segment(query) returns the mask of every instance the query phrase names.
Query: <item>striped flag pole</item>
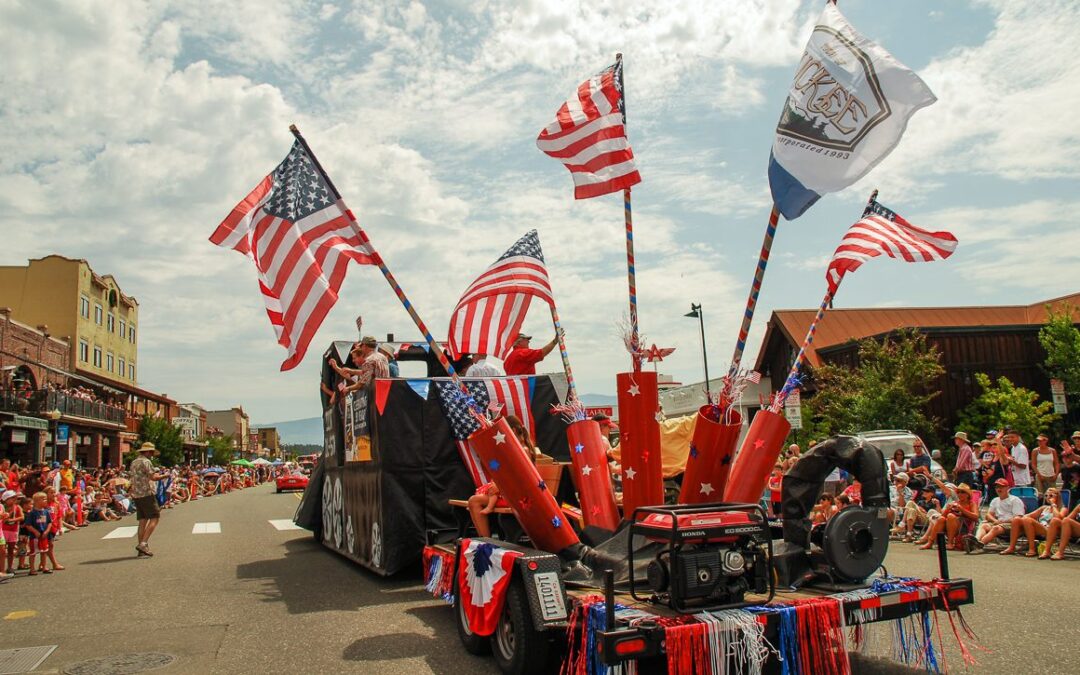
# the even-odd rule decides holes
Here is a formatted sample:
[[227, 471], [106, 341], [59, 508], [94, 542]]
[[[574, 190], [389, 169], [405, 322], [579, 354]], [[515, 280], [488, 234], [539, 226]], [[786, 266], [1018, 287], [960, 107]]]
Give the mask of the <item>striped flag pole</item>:
[[[467, 399], [471, 396], [439, 344], [434, 339], [426, 325], [420, 317], [378, 252], [372, 247], [374, 261], [423, 336], [432, 351], [451, 378]], [[344, 202], [340, 193], [299, 131], [295, 124], [288, 127], [297, 140], [301, 143], [337, 200]], [[345, 213], [353, 227], [360, 233], [360, 227], [351, 209], [346, 208]], [[482, 425], [491, 426], [487, 416], [474, 409], [474, 415]]]
[[747, 303], [728, 375], [721, 399], [730, 394], [729, 384], [731, 380], [739, 369], [758, 300], [763, 279], [768, 262], [776, 231], [780, 212], [778, 208], [774, 203], [771, 211], [762, 247], [759, 256]]
[[567, 379], [568, 387], [568, 398], [567, 402], [571, 404], [578, 402], [576, 386], [571, 367], [565, 342], [565, 339], [555, 304], [551, 303], [550, 308], [553, 323], [558, 339], [560, 354]]
[[[631, 199], [631, 191], [628, 187], [623, 190], [624, 198], [624, 216], [625, 220], [629, 297], [629, 317], [631, 332], [632, 367], [634, 372], [639, 372], [641, 368], [641, 359], [636, 355], [640, 351], [639, 328], [636, 283], [636, 274], [633, 241], [633, 229]], [[623, 69], [619, 67], [620, 80], [619, 87], [622, 94], [623, 106], [623, 120], [625, 125], [626, 121], [625, 106], [625, 88], [623, 76]], [[618, 52], [616, 59], [617, 64], [622, 64], [622, 54]]]

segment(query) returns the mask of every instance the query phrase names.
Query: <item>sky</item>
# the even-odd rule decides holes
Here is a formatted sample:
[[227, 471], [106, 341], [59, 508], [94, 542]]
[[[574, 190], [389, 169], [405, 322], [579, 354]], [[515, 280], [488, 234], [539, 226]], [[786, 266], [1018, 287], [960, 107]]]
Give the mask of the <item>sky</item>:
[[[702, 379], [698, 322], [683, 316], [694, 302], [703, 305], [710, 373], [718, 376], [729, 362], [770, 207], [766, 170], [773, 134], [791, 77], [823, 3], [791, 0], [712, 1], [318, 2], [303, 0], [233, 0], [222, 2], [0, 0], [0, 265], [55, 253], [84, 259], [140, 302], [139, 386], [214, 409], [242, 405], [257, 423], [317, 416], [317, 357], [332, 339], [354, 339], [358, 313], [369, 333], [416, 341], [420, 335], [375, 267], [354, 266], [302, 365], [280, 373], [285, 352], [274, 340], [249, 260], [206, 241], [219, 222], [288, 152], [295, 122], [432, 332], [444, 338], [451, 310], [470, 281], [530, 228], [539, 231], [580, 392], [613, 394], [616, 374], [630, 366], [619, 332], [628, 304], [621, 194], [575, 202], [567, 170], [535, 148], [535, 137], [579, 83], [624, 54], [628, 132], [643, 180], [633, 191], [640, 324], [648, 344], [677, 348], [659, 369], [687, 384]], [[898, 148], [860, 183], [823, 199], [798, 220], [780, 223], [746, 355], [752, 362], [772, 309], [816, 307], [825, 291], [825, 263], [875, 187], [880, 201], [921, 227], [955, 232], [961, 244], [950, 261], [927, 266], [877, 259], [847, 278], [834, 303], [838, 307], [937, 306], [1030, 303], [1078, 291], [1071, 274], [1080, 260], [1080, 232], [1072, 221], [1080, 206], [1080, 60], [1080, 2], [999, 0], [957, 2], [842, 0], [838, 6], [855, 27], [921, 75], [939, 101], [916, 114]], [[550, 315], [536, 304], [524, 326], [541, 342], [552, 334]], [[542, 365], [560, 369], [554, 353]]]

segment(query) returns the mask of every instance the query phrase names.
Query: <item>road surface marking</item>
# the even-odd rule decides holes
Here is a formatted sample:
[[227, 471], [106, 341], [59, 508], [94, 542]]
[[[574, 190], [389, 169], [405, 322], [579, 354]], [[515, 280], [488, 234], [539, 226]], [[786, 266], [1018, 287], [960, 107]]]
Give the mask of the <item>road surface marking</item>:
[[195, 523], [191, 534], [209, 534], [213, 533], [217, 534], [221, 533], [221, 527], [220, 522], [207, 522], [203, 523]]
[[4, 616], [4, 620], [16, 620], [35, 617], [38, 613], [34, 610], [20, 610], [16, 611], [13, 611]]
[[125, 526], [123, 527], [118, 527], [101, 538], [104, 539], [112, 539], [131, 538], [136, 536], [138, 531], [138, 526]]
[[294, 493], [294, 495], [299, 502], [302, 498], [302, 494], [304, 493]]
[[285, 530], [299, 530], [303, 529], [295, 524], [292, 520], [286, 519], [282, 519], [280, 520], [269, 520], [268, 522], [276, 529], [280, 531]]

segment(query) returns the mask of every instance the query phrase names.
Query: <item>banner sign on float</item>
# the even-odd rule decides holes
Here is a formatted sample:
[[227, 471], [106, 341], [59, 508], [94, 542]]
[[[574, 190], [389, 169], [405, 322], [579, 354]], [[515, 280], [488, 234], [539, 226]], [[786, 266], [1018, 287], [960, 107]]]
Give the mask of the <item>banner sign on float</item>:
[[799, 389], [794, 389], [789, 394], [784, 404], [784, 410], [785, 416], [792, 429], [802, 429], [801, 414], [801, 397]]

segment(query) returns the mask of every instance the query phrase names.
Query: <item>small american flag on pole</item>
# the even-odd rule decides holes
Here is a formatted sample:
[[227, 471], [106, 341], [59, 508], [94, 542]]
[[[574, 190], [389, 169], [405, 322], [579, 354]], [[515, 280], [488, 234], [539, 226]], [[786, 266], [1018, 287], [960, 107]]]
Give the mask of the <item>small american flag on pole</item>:
[[883, 254], [910, 262], [925, 262], [947, 259], [955, 250], [958, 242], [955, 236], [948, 232], [931, 232], [912, 225], [897, 214], [874, 200], [864, 212], [862, 219], [852, 225], [835, 251], [827, 269], [826, 276], [830, 295], [835, 293], [841, 280], [847, 272], [853, 272], [869, 259]]
[[[507, 414], [520, 418], [532, 438], [534, 434], [534, 423], [530, 407], [530, 377], [499, 377], [501, 378], [463, 379], [464, 387], [483, 411], [498, 406]], [[453, 382], [436, 379], [435, 383], [439, 396], [439, 403], [449, 423], [453, 438], [464, 463], [477, 486], [487, 484], [489, 478], [480, 459], [468, 442], [467, 438], [481, 427], [463, 399], [462, 391]]]
[[537, 146], [546, 154], [562, 161], [573, 176], [576, 199], [585, 199], [623, 190], [641, 181], [625, 130], [622, 72], [622, 62], [620, 61], [579, 85], [577, 92], [560, 107], [553, 122], [542, 130], [537, 140]]
[[466, 353], [489, 354], [503, 358], [512, 346], [513, 339], [520, 330], [533, 297], [537, 297], [549, 304], [554, 304], [544, 259], [536, 229], [531, 230], [520, 239], [466, 289], [452, 314], [449, 330], [450, 352], [457, 358]]
[[249, 257], [255, 264], [264, 304], [278, 341], [289, 353], [280, 370], [290, 370], [302, 360], [310, 342], [326, 315], [334, 305], [349, 262], [378, 264], [378, 256], [334, 189], [328, 182], [298, 139], [285, 160], [237, 205], [210, 237], [210, 241], [219, 246], [235, 250]]

